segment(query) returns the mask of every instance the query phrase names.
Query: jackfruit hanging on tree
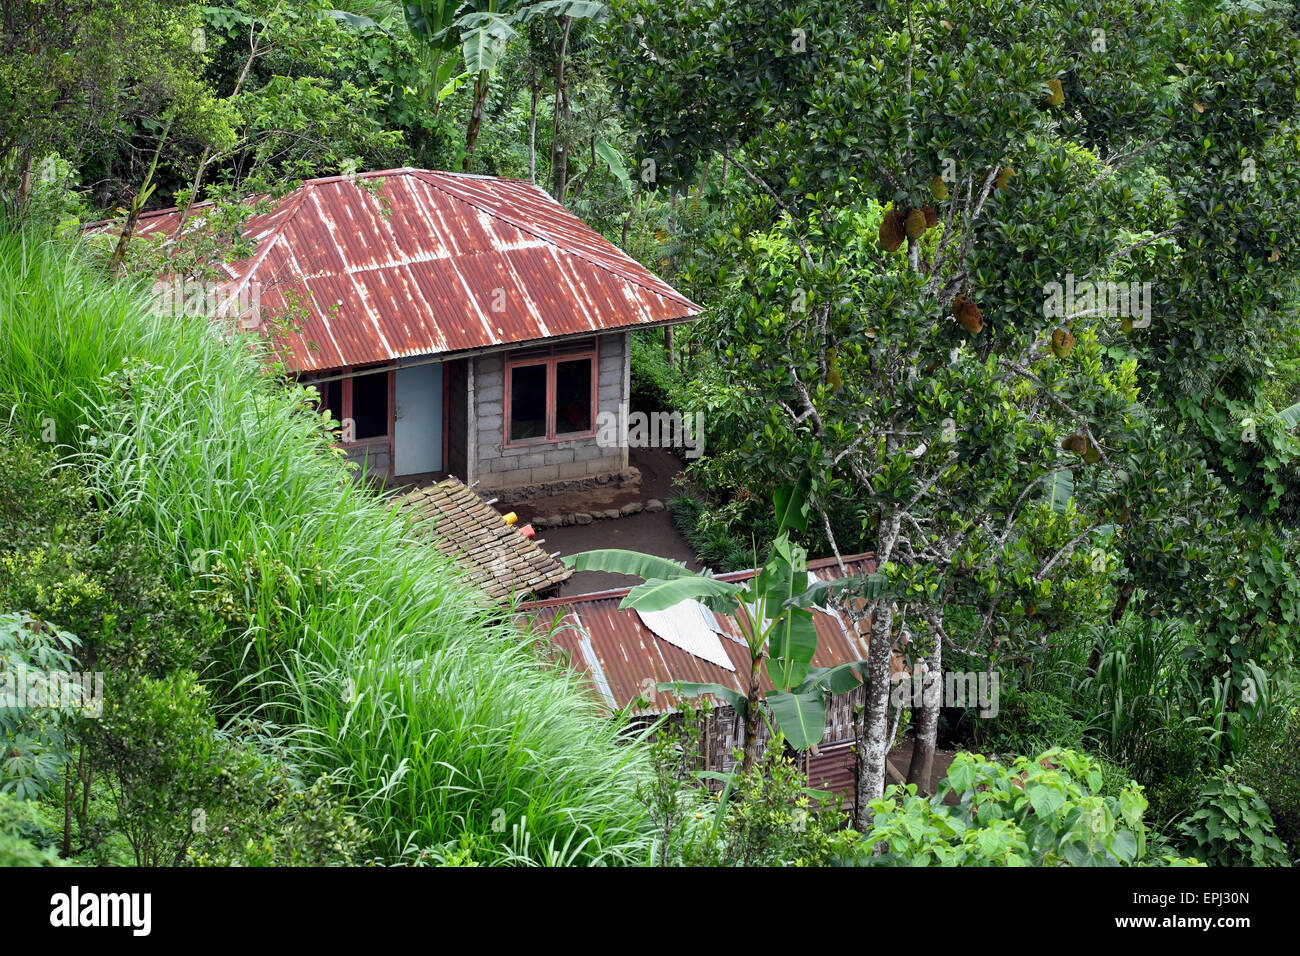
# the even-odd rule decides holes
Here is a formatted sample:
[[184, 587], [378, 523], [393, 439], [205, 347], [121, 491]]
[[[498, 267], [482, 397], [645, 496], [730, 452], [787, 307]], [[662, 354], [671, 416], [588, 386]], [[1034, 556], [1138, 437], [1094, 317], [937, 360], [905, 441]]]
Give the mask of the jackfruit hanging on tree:
[[887, 252], [892, 252], [898, 249], [906, 237], [905, 225], [901, 213], [896, 209], [889, 209], [882, 220], [879, 232], [879, 241], [882, 248]]
[[977, 305], [965, 295], [960, 295], [952, 302], [952, 314], [966, 331], [972, 334], [979, 334], [982, 329], [982, 315]]
[[921, 209], [913, 208], [908, 214], [905, 221], [905, 231], [908, 238], [912, 240], [919, 239], [927, 229], [927, 219], [924, 213]]
[[1098, 448], [1084, 434], [1075, 434], [1063, 439], [1061, 443], [1061, 448], [1079, 455], [1087, 464], [1093, 464], [1100, 460], [1101, 456]]
[[1065, 98], [1061, 81], [1059, 78], [1052, 78], [1047, 81], [1047, 86], [1049, 91], [1048, 100], [1049, 104], [1053, 107], [1057, 107], [1063, 104]]
[[938, 201], [942, 201], [948, 199], [950, 194], [948, 187], [942, 176], [937, 175], [930, 181], [930, 188], [933, 198]]
[[838, 368], [838, 356], [834, 348], [826, 351], [826, 359], [827, 371], [826, 380], [832, 391], [837, 392], [841, 389], [843, 382], [842, 376]]
[[1052, 352], [1059, 358], [1064, 358], [1069, 355], [1075, 343], [1075, 339], [1072, 333], [1065, 329], [1059, 328], [1053, 331], [1051, 338]]
[[995, 184], [996, 188], [1003, 192], [1007, 191], [1010, 179], [1016, 174], [1014, 169], [1009, 166], [1004, 166], [999, 168], [995, 180]]
[[937, 211], [934, 207], [927, 204], [923, 206], [921, 210], [924, 216], [927, 229], [935, 227], [938, 223], [938, 215]]

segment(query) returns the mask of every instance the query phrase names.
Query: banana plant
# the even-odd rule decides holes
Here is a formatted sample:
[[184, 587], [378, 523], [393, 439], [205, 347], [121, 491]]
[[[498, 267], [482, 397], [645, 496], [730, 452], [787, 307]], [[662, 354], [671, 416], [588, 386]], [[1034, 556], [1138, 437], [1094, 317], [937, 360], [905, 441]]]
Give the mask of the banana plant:
[[[763, 566], [748, 581], [732, 582], [689, 570], [680, 562], [620, 549], [594, 550], [562, 558], [565, 564], [578, 570], [596, 570], [637, 576], [645, 581], [631, 590], [620, 605], [620, 610], [662, 611], [686, 600], [697, 600], [713, 611], [734, 617], [750, 656], [745, 694], [723, 684], [671, 681], [658, 685], [683, 697], [714, 696], [732, 706], [745, 721], [742, 773], [751, 769], [756, 761], [760, 720], [767, 720], [770, 730], [778, 729], [795, 750], [806, 750], [821, 741], [825, 727], [825, 706], [828, 695], [846, 692], [859, 684], [861, 662], [847, 662], [832, 668], [811, 667], [818, 643], [812, 607], [827, 597], [832, 590], [865, 583], [859, 576], [809, 584], [806, 550], [790, 539], [792, 531], [806, 531], [807, 505], [802, 485], [779, 490], [775, 496], [778, 532]], [[880, 575], [867, 575], [865, 584], [874, 591], [884, 586]], [[774, 689], [763, 695], [761, 688], [764, 672]]]
[[[595, 0], [468, 0], [452, 8], [449, 18], [430, 39], [438, 49], [449, 50], [460, 46], [465, 72], [474, 77], [474, 95], [465, 143], [464, 169], [469, 170], [478, 137], [491, 78], [508, 41], [518, 34], [518, 27], [539, 16], [569, 17], [575, 19], [599, 19], [607, 14], [606, 4]], [[436, 6], [441, 12], [445, 5], [425, 3], [419, 6]]]

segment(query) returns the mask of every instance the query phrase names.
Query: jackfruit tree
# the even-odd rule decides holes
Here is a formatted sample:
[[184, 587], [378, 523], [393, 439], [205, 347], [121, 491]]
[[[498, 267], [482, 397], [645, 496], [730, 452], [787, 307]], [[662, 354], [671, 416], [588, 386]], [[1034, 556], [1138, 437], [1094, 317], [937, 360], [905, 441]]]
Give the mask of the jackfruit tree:
[[[610, 68], [653, 185], [681, 188], [720, 157], [740, 171], [750, 191], [745, 221], [719, 256], [723, 300], [708, 319], [721, 382], [712, 411], [721, 433], [745, 436], [735, 457], [775, 487], [812, 468], [812, 507], [826, 546], [873, 550], [890, 585], [859, 602], [872, 634], [858, 793], [881, 793], [890, 738], [890, 649], [905, 649], [925, 672], [911, 777], [924, 787], [930, 778], [945, 648], [994, 670], [1015, 647], [1040, 643], [1069, 620], [1123, 613], [1137, 593], [1147, 608], [1196, 607], [1212, 636], [1205, 666], [1236, 668], [1261, 655], [1281, 662], [1295, 642], [1296, 580], [1290, 555], [1269, 550], [1267, 606], [1223, 600], [1224, 558], [1272, 529], [1250, 516], [1280, 511], [1300, 458], [1288, 417], [1261, 405], [1271, 350], [1297, 326], [1285, 304], [1297, 281], [1297, 91], [1291, 76], [1300, 48], [1293, 26], [1269, 8], [1203, 12], [1152, 0], [976, 0], [958, 7], [915, 0], [733, 4], [619, 0], [611, 5]], [[1258, 427], [1230, 432], [1246, 413]], [[1240, 639], [1226, 621], [1249, 625]]]

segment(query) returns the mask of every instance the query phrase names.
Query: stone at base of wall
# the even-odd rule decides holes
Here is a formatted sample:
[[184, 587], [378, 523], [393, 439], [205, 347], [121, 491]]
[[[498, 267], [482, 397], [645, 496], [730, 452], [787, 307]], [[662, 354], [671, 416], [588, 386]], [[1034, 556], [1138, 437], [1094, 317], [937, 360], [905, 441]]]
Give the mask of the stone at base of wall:
[[658, 499], [650, 499], [644, 502], [636, 501], [627, 503], [617, 509], [596, 510], [566, 514], [556, 514], [533, 519], [532, 524], [538, 530], [549, 528], [591, 524], [594, 520], [602, 520], [626, 517], [643, 512], [652, 513], [665, 510], [665, 505]]
[[484, 489], [484, 493], [490, 493], [508, 499], [512, 504], [521, 505], [542, 500], [556, 495], [614, 487], [620, 490], [635, 490], [639, 488], [642, 474], [634, 465], [623, 471], [601, 474], [576, 480], [540, 482], [517, 487]]

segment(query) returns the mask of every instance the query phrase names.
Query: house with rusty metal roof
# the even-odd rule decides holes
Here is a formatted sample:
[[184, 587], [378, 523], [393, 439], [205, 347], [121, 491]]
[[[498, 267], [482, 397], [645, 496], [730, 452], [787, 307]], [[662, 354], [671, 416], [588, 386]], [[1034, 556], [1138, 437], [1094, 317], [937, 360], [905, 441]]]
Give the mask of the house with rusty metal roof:
[[[671, 690], [657, 689], [662, 683], [718, 683], [745, 695], [751, 657], [735, 618], [687, 600], [666, 611], [652, 612], [619, 609], [630, 588], [623, 588], [524, 603], [517, 608], [516, 625], [549, 647], [554, 661], [584, 675], [595, 703], [607, 713], [622, 712], [643, 723], [677, 711], [683, 702]], [[860, 690], [835, 697], [828, 703], [825, 741], [801, 759], [813, 783], [841, 793], [855, 778], [851, 770], [856, 715], [853, 707], [864, 699]], [[869, 620], [858, 622], [828, 605], [813, 609], [818, 642], [812, 665], [826, 667], [866, 660], [869, 646]], [[733, 751], [743, 743], [743, 720], [724, 702], [718, 700], [704, 730], [701, 751], [705, 769], [730, 771]], [[870, 554], [843, 557], [808, 562], [810, 583], [873, 573], [877, 564]], [[911, 675], [903, 654], [893, 654], [891, 680]], [[747, 570], [720, 575], [723, 581], [744, 581], [757, 572]], [[763, 727], [761, 744], [765, 746], [770, 733]], [[763, 673], [762, 690], [773, 689]]]
[[[500, 490], [615, 474], [628, 468], [626, 442], [598, 441], [600, 413], [617, 416], [630, 388], [630, 330], [687, 321], [702, 310], [529, 182], [494, 177], [405, 168], [311, 180], [248, 219], [243, 233], [257, 247], [252, 257], [224, 265], [223, 295], [240, 305], [240, 325], [263, 328], [288, 368], [318, 389], [322, 403], [341, 424], [347, 456], [388, 485], [426, 484], [451, 475], [483, 490]], [[137, 225], [138, 236], [169, 235], [202, 219], [200, 204], [185, 218], [175, 209], [145, 214]]]

